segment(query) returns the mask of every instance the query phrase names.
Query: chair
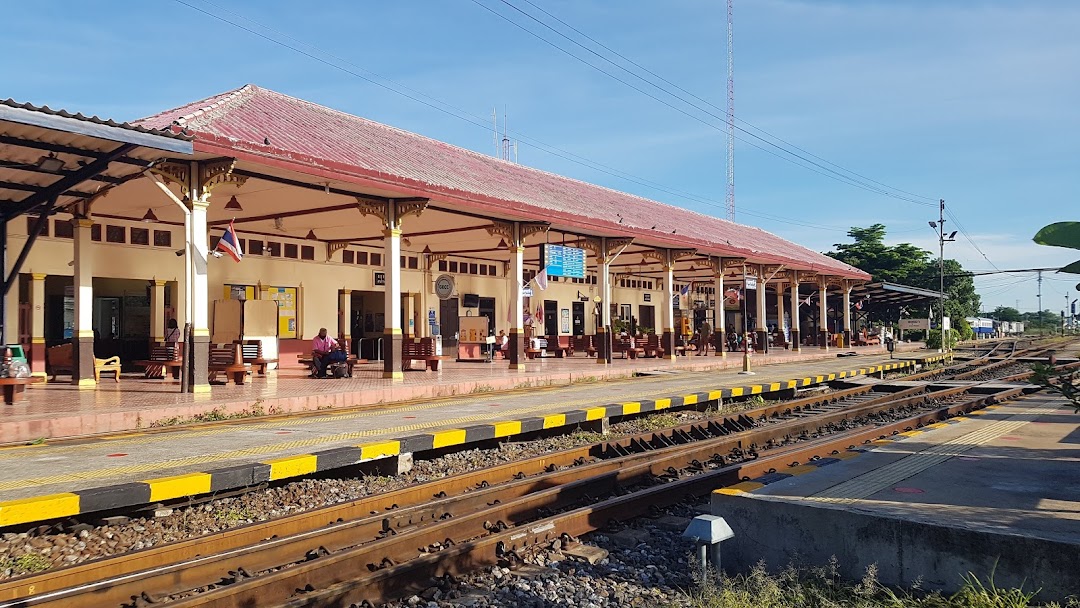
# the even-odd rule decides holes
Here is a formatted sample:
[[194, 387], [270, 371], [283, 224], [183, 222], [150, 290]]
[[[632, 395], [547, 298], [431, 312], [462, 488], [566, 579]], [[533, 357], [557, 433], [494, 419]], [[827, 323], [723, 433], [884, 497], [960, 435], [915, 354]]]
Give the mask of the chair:
[[100, 382], [100, 377], [102, 373], [113, 373], [115, 382], [120, 382], [121, 362], [119, 356], [114, 356], [106, 359], [100, 359], [95, 357], [94, 362], [94, 373], [96, 382]]

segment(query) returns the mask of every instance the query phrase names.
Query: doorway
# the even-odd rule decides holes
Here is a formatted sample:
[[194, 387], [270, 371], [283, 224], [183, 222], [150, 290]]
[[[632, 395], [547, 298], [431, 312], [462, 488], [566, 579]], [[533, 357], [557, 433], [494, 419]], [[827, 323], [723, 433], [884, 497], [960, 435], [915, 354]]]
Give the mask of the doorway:
[[459, 298], [449, 298], [440, 302], [439, 318], [440, 320], [440, 329], [444, 346], [456, 348], [457, 344], [457, 340], [456, 335], [459, 330]]
[[585, 303], [580, 301], [576, 301], [572, 303], [572, 331], [573, 335], [578, 336], [584, 335], [585, 331]]
[[558, 321], [558, 301], [545, 300], [543, 305], [544, 315], [544, 319], [545, 335], [550, 336], [558, 336], [559, 332]]
[[652, 329], [654, 333], [656, 333], [655, 314], [655, 309], [653, 305], [639, 305], [639, 317], [640, 315], [639, 325]]
[[495, 327], [495, 298], [481, 297], [479, 300], [479, 316], [486, 316], [488, 320], [488, 335], [493, 336], [497, 334]]

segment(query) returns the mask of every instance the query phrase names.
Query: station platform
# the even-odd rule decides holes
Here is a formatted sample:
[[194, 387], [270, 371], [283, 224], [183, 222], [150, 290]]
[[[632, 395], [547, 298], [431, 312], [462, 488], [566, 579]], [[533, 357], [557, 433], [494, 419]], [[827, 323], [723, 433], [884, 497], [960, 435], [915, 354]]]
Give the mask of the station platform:
[[[376, 362], [358, 365], [351, 379], [311, 379], [304, 368], [294, 364], [261, 376], [251, 375], [246, 385], [214, 385], [210, 393], [183, 394], [176, 380], [145, 379], [142, 374], [123, 374], [120, 383], [107, 379], [87, 390], [61, 381], [29, 386], [21, 403], [0, 406], [0, 444], [5, 444], [147, 429], [205, 417], [222, 418], [371, 406], [534, 387], [557, 386], [630, 377], [639, 373], [660, 370], [716, 370], [741, 369], [742, 353], [731, 353], [726, 356], [685, 356], [673, 361], [658, 359], [616, 360], [610, 365], [597, 365], [596, 360], [583, 355], [566, 358], [546, 358], [527, 361], [525, 371], [510, 371], [506, 360], [489, 363], [461, 363], [444, 359], [439, 372], [406, 371], [403, 381], [394, 382], [382, 378], [384, 364]], [[879, 346], [827, 351], [808, 347], [800, 353], [777, 350], [751, 356], [753, 367], [789, 362], [836, 359], [836, 352], [885, 353]], [[928, 353], [919, 350], [921, 343], [907, 343], [897, 352]]]
[[778, 569], [794, 561], [807, 565], [823, 565], [835, 557], [844, 577], [859, 580], [871, 564], [876, 564], [881, 583], [906, 587], [921, 579], [925, 588], [955, 592], [970, 571], [985, 583], [991, 574], [996, 587], [1040, 590], [1039, 601], [1063, 601], [1080, 589], [1080, 417], [1063, 398], [1038, 393], [915, 431], [822, 461], [820, 466], [798, 467], [795, 475], [775, 475], [714, 491], [711, 512], [724, 517], [735, 532], [735, 538], [723, 544], [724, 561], [736, 568], [749, 567], [762, 560]]
[[374, 408], [351, 408], [333, 412], [320, 411], [132, 432], [85, 439], [0, 448], [0, 485], [0, 527], [163, 501], [238, 488], [381, 459], [408, 458], [415, 453], [560, 427], [575, 427], [584, 423], [599, 425], [610, 418], [742, 396], [772, 393], [889, 370], [908, 369], [942, 354], [917, 354], [904, 359], [878, 354], [839, 358], [833, 352], [830, 357], [760, 366], [754, 376], [739, 375], [738, 370], [695, 369], [689, 366], [670, 366], [656, 373], [558, 386], [537, 386], [499, 393], [487, 392]]

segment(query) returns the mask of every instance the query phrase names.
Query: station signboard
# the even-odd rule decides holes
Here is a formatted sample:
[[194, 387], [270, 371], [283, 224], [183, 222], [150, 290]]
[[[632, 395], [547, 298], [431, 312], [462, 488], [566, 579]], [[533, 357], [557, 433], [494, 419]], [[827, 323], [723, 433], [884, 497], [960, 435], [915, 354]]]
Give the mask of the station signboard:
[[566, 277], [583, 279], [586, 275], [586, 253], [584, 249], [548, 244], [544, 244], [540, 247], [543, 258], [543, 263], [548, 276]]
[[899, 319], [899, 328], [902, 330], [930, 330], [930, 319]]

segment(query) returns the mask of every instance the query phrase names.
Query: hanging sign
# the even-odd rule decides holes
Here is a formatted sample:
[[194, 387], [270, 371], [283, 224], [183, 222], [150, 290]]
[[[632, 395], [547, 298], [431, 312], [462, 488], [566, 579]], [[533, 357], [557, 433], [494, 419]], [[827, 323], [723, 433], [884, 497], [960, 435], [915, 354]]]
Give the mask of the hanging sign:
[[586, 268], [586, 253], [584, 249], [550, 244], [541, 244], [541, 252], [544, 267], [549, 277], [558, 277], [585, 278]]
[[435, 293], [439, 298], [441, 300], [448, 300], [452, 295], [455, 287], [455, 283], [452, 276], [444, 273], [435, 279], [434, 288]]
[[757, 277], [745, 277], [745, 289], [757, 289]]

